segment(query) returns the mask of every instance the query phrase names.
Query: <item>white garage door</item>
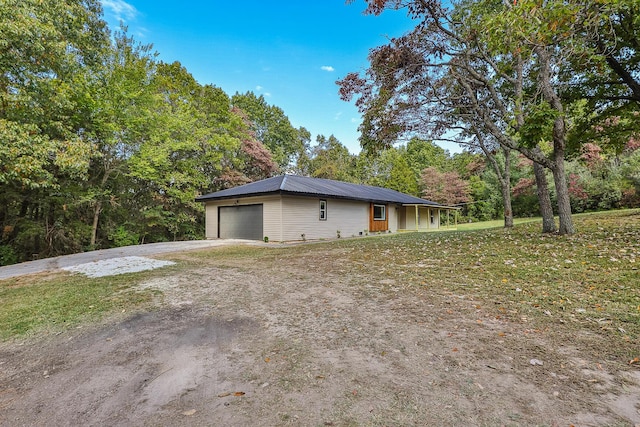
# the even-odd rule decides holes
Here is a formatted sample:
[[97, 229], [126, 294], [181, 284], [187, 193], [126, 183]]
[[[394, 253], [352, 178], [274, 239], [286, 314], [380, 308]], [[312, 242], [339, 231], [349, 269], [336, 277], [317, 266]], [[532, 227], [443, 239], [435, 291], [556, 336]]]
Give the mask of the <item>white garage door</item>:
[[223, 207], [219, 207], [219, 238], [228, 239], [238, 239], [259, 240], [263, 239], [263, 204], [257, 204], [255, 205], [231, 206]]

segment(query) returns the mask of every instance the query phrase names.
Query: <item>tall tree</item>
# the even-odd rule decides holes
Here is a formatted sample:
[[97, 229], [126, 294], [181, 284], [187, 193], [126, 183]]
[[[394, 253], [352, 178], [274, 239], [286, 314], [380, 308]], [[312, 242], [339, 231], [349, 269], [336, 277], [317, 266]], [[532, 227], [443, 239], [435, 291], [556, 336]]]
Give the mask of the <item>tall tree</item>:
[[421, 175], [422, 194], [425, 199], [451, 206], [466, 203], [470, 201], [469, 186], [467, 182], [461, 179], [457, 172], [453, 171], [445, 172], [441, 172], [432, 166], [424, 170]]
[[273, 158], [281, 169], [286, 169], [292, 161], [294, 156], [301, 151], [301, 141], [297, 130], [292, 125], [282, 109], [276, 106], [269, 105], [263, 95], [257, 96], [252, 92], [248, 92], [244, 94], [236, 93], [231, 100], [233, 106], [243, 110], [252, 125], [252, 129], [256, 139], [266, 146], [272, 154]]
[[[397, 149], [392, 147], [382, 152], [375, 156], [362, 153], [361, 156], [369, 159], [366, 163], [364, 176], [367, 178], [364, 182], [366, 184], [388, 188], [404, 193], [419, 196], [420, 192], [418, 185], [418, 180], [414, 174], [407, 160], [406, 147], [401, 147]], [[360, 162], [361, 166], [364, 163]]]
[[[102, 65], [89, 86], [93, 96], [87, 112], [91, 119], [86, 125], [86, 131], [95, 145], [91, 163], [91, 172], [85, 189], [85, 193], [79, 203], [87, 205], [91, 211], [91, 229], [90, 248], [98, 246], [100, 219], [111, 209], [110, 215], [115, 216], [118, 206], [127, 205], [125, 198], [132, 193], [131, 183], [125, 180], [130, 171], [130, 158], [138, 153], [150, 133], [157, 100], [153, 93], [152, 86], [153, 76], [156, 71], [155, 55], [151, 46], [138, 44], [124, 30], [117, 32], [114, 36], [112, 45], [105, 57]], [[110, 230], [104, 230], [103, 237], [107, 236]]]
[[75, 249], [82, 248], [74, 239], [68, 204], [77, 195], [70, 193], [87, 177], [93, 142], [85, 131], [87, 104], [90, 100], [87, 94], [87, 81], [100, 63], [108, 42], [108, 33], [102, 20], [100, 2], [96, 0], [77, 0], [44, 2], [33, 0], [9, 0], [0, 3], [0, 127], [0, 138], [4, 142], [0, 147], [0, 204], [5, 206], [2, 225], [14, 230], [11, 235], [19, 252], [31, 254], [40, 252], [53, 255], [65, 250], [65, 246], [70, 245]]
[[355, 157], [349, 153], [348, 149], [334, 136], [332, 135], [327, 138], [323, 135], [318, 135], [316, 138], [317, 145], [312, 148], [312, 156], [310, 168], [310, 175], [313, 177], [330, 179], [351, 182], [357, 182], [354, 171], [355, 161]]
[[[420, 22], [414, 30], [386, 45], [373, 50], [370, 55], [371, 66], [364, 77], [350, 73], [340, 82], [342, 98], [348, 100], [358, 93], [356, 104], [364, 114], [361, 142], [365, 145], [391, 142], [401, 133], [420, 133], [437, 139], [451, 132], [459, 132], [458, 141], [464, 141], [475, 127], [485, 134], [489, 134], [505, 147], [519, 151], [552, 171], [556, 188], [561, 235], [574, 233], [564, 167], [567, 137], [566, 108], [558, 92], [558, 68], [572, 45], [546, 29], [537, 33], [534, 25], [515, 26], [516, 30], [508, 32], [507, 26], [517, 18], [521, 20], [532, 13], [544, 23], [552, 18], [537, 10], [532, 2], [512, 13], [515, 8], [498, 1], [467, 1], [455, 4], [449, 9], [437, 0], [425, 1], [368, 1], [369, 13], [381, 13], [386, 6], [397, 8], [407, 6], [410, 15]], [[545, 130], [544, 139], [553, 142], [553, 149], [548, 155], [537, 148], [541, 129]], [[517, 36], [502, 37], [496, 27]], [[483, 28], [493, 28], [490, 33]]]

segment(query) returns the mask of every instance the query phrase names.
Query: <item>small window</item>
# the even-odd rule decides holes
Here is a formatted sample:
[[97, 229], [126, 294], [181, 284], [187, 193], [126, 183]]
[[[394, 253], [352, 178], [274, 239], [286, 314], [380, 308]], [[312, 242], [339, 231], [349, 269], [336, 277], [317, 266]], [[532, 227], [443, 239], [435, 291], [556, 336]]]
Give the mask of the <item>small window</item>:
[[327, 204], [326, 200], [320, 200], [319, 205], [319, 220], [324, 221], [322, 220], [327, 220]]
[[384, 205], [374, 205], [373, 219], [376, 221], [382, 221], [386, 220], [386, 206]]

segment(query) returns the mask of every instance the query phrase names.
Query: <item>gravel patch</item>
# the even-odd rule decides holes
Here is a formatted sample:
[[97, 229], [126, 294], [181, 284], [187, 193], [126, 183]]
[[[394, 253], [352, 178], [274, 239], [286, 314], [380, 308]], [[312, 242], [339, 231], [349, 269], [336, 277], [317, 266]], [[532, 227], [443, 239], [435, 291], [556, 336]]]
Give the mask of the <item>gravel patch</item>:
[[92, 278], [116, 275], [149, 270], [176, 264], [171, 261], [158, 260], [144, 257], [132, 256], [121, 257], [91, 262], [61, 268], [66, 271], [84, 274]]

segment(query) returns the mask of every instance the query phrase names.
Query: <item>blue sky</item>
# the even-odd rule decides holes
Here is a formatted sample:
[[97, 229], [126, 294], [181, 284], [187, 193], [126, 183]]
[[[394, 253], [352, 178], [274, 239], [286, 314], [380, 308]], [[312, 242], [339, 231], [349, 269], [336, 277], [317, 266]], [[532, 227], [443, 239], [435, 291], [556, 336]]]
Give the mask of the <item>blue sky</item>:
[[340, 100], [335, 82], [350, 72], [364, 70], [367, 66], [367, 55], [370, 49], [385, 43], [388, 37], [399, 36], [412, 28], [412, 23], [404, 11], [389, 11], [377, 17], [363, 15], [365, 1], [359, 0], [347, 5], [344, 0], [259, 1], [255, 0], [223, 1], [102, 0], [106, 20], [113, 31], [121, 21], [128, 26], [129, 33], [142, 44], [152, 43], [161, 60], [168, 62], [178, 61], [202, 84], [212, 84], [221, 88], [229, 95], [251, 91], [258, 95], [264, 95], [267, 103], [281, 107], [295, 128], [303, 126], [311, 132], [313, 145], [317, 135], [335, 135], [353, 154], [360, 151], [357, 128], [361, 119], [354, 105]]

